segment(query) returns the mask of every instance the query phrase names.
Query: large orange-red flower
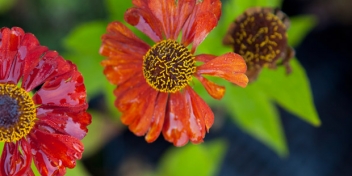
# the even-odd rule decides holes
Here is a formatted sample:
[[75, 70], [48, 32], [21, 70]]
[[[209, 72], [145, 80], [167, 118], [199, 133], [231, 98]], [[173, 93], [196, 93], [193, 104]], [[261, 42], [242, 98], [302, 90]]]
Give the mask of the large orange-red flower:
[[86, 100], [86, 92], [82, 76], [77, 70], [76, 66], [69, 61], [64, 60], [56, 51], [50, 51], [47, 47], [41, 46], [33, 34], [25, 33], [21, 28], [15, 27], [11, 29], [7, 28], [0, 28], [0, 142], [5, 142], [0, 161], [0, 175], [7, 176], [34, 175], [31, 166], [32, 160], [41, 175], [64, 175], [66, 171], [66, 167], [71, 168], [75, 167], [77, 159], [81, 158], [83, 150], [83, 146], [80, 140], [87, 134], [87, 127], [91, 122], [91, 116], [86, 111], [88, 106]]
[[[134, 7], [128, 9], [124, 16], [126, 21], [147, 35], [156, 43], [152, 47], [134, 35], [132, 31], [119, 22], [113, 22], [108, 25], [106, 34], [102, 37], [103, 43], [100, 49], [100, 53], [108, 58], [101, 63], [105, 68], [104, 73], [109, 81], [118, 86], [114, 91], [116, 98], [115, 105], [122, 113], [121, 121], [128, 126], [130, 130], [138, 136], [145, 136], [146, 141], [153, 142], [162, 132], [165, 139], [177, 146], [185, 145], [189, 140], [194, 143], [201, 143], [205, 135], [214, 122], [214, 115], [209, 107], [195, 92], [189, 84], [194, 76], [203, 84], [209, 94], [216, 99], [221, 99], [226, 89], [206, 79], [203, 75], [209, 75], [223, 78], [242, 87], [247, 86], [248, 80], [245, 74], [247, 66], [241, 56], [233, 53], [228, 53], [218, 57], [208, 54], [195, 55], [196, 49], [212, 29], [216, 26], [221, 14], [221, 0], [133, 0]], [[203, 63], [199, 67], [196, 61]]]

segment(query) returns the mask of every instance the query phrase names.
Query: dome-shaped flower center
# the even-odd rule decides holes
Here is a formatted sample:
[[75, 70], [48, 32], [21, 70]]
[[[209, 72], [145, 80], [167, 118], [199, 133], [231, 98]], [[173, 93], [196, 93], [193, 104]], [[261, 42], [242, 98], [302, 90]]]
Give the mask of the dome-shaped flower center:
[[188, 82], [192, 79], [193, 72], [194, 74], [196, 70], [195, 62], [195, 58], [187, 48], [181, 44], [175, 41], [171, 40], [164, 40], [160, 42], [155, 44], [146, 54], [143, 59], [143, 73], [146, 80], [149, 85], [158, 91], [162, 92], [173, 93], [178, 91], [187, 86]]
[[231, 32], [231, 34], [233, 41], [234, 52], [238, 53], [243, 56], [249, 67], [254, 66], [264, 66], [262, 65], [273, 63], [279, 59], [286, 50], [288, 46], [286, 33], [287, 27], [281, 19], [280, 16], [285, 16], [282, 12], [279, 16], [275, 14], [275, 10], [268, 8], [254, 8], [247, 11], [241, 16], [237, 18], [233, 25], [234, 27]]
[[11, 84], [0, 84], [0, 142], [12, 142], [17, 141], [28, 134], [34, 125], [34, 121], [36, 117], [36, 110], [35, 105], [33, 101], [29, 95], [24, 89], [20, 88], [15, 85]]

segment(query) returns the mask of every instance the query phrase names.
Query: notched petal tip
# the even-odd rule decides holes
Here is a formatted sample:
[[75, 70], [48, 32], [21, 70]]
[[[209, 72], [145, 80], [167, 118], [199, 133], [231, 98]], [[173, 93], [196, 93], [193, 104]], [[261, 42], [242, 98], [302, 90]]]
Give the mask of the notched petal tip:
[[240, 55], [230, 52], [215, 58], [208, 62], [198, 67], [197, 70], [196, 74], [205, 74], [213, 76], [216, 76], [227, 80], [242, 87], [246, 87], [246, 86], [248, 82], [248, 78], [245, 74], [247, 68], [246, 64], [244, 60]]
[[224, 96], [225, 92], [225, 87], [223, 86], [218, 85], [212, 82], [200, 75], [196, 75], [196, 77], [202, 84], [205, 88], [208, 93], [215, 99], [221, 100], [220, 99]]

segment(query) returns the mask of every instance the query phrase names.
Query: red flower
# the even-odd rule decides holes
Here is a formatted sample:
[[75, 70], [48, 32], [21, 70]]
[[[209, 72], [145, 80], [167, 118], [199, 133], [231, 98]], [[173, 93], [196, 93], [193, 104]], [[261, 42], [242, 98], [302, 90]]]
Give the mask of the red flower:
[[[83, 146], [80, 140], [87, 134], [87, 127], [91, 122], [91, 116], [87, 112], [86, 92], [82, 76], [77, 70], [76, 66], [69, 61], [64, 60], [56, 51], [50, 51], [47, 47], [41, 46], [33, 34], [25, 33], [21, 28], [15, 27], [11, 29], [7, 28], [1, 28], [0, 39], [0, 140], [5, 143], [0, 162], [0, 175], [34, 175], [31, 167], [32, 159], [41, 175], [64, 175], [66, 171], [66, 167], [71, 168], [75, 167], [75, 161], [81, 158], [83, 150]], [[31, 93], [35, 94], [31, 97]]]
[[[161, 132], [166, 140], [177, 146], [185, 145], [189, 140], [194, 143], [202, 142], [206, 132], [212, 126], [214, 119], [213, 113], [206, 103], [196, 94], [189, 84], [194, 76], [200, 81], [211, 96], [217, 99], [221, 99], [225, 92], [225, 88], [214, 83], [203, 77], [203, 75], [217, 76], [243, 87], [247, 85], [248, 79], [245, 74], [247, 66], [241, 56], [233, 53], [228, 53], [218, 57], [207, 54], [194, 55], [197, 47], [217, 24], [221, 13], [221, 0], [177, 0], [133, 0], [134, 7], [129, 9], [125, 14], [125, 20], [143, 32], [155, 42], [154, 46], [150, 46], [135, 36], [129, 29], [119, 22], [113, 22], [107, 26], [107, 34], [102, 36], [103, 43], [100, 50], [101, 54], [108, 58], [101, 63], [105, 68], [104, 73], [109, 81], [117, 86], [114, 93], [117, 98], [115, 102], [116, 107], [122, 112], [121, 121], [127, 125], [132, 132], [139, 136], [145, 135], [146, 141], [151, 142], [155, 141]], [[196, 66], [195, 61], [203, 62], [201, 66]]]

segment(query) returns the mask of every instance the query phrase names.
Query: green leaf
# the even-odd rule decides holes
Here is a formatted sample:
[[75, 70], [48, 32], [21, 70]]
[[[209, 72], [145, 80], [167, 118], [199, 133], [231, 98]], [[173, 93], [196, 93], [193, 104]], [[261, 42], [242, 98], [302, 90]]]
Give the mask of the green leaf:
[[1, 14], [5, 13], [9, 10], [16, 4], [17, 0], [0, 0], [0, 14]]
[[102, 92], [105, 96], [106, 103], [109, 111], [113, 116], [115, 118], [119, 117], [118, 111], [114, 106], [114, 98], [113, 91], [114, 85], [110, 84], [103, 73], [104, 67], [99, 63], [105, 58], [99, 54], [99, 49], [102, 42], [101, 37], [106, 31], [107, 23], [103, 22], [90, 22], [78, 26], [74, 29], [71, 32], [63, 41], [63, 45], [69, 51], [63, 54], [66, 59], [70, 60], [76, 64], [78, 68], [78, 70], [82, 73], [87, 91], [88, 97], [89, 99], [97, 95]]
[[288, 151], [284, 135], [278, 113], [275, 107], [267, 96], [265, 92], [263, 92], [259, 86], [253, 84], [248, 86], [244, 89], [239, 87], [231, 86], [226, 86], [226, 94], [223, 100], [228, 111], [231, 115], [231, 117], [238, 125], [242, 129], [277, 152], [280, 156], [284, 156], [288, 154]]
[[103, 73], [103, 68], [100, 63], [103, 59], [103, 57], [99, 55], [99, 50], [101, 43], [100, 39], [103, 34], [106, 30], [106, 24], [101, 22], [91, 22], [79, 26], [72, 30], [70, 34], [63, 40], [63, 45], [69, 52], [63, 54], [66, 59], [70, 60], [77, 65], [78, 69], [84, 77], [85, 83], [89, 98], [94, 96], [98, 94], [101, 89], [101, 85], [104, 85], [107, 81]]
[[317, 22], [317, 21], [316, 17], [312, 16], [304, 15], [306, 16], [302, 16], [290, 17], [290, 22], [291, 24], [289, 29], [288, 30], [288, 40], [290, 45], [292, 46], [296, 46], [301, 43], [301, 42], [308, 33], [316, 26]]
[[255, 6], [270, 7], [281, 7], [282, 0], [253, 0], [251, 1], [256, 1]]
[[218, 171], [219, 167], [224, 155], [227, 145], [223, 140], [218, 140], [216, 141], [210, 141], [206, 143], [198, 145], [189, 144], [181, 148], [172, 148], [167, 151], [163, 156], [160, 161], [157, 175], [162, 176], [166, 175], [171, 176], [194, 176], [198, 175], [205, 176], [210, 175], [208, 176], [215, 175]]
[[314, 104], [310, 87], [309, 81], [305, 72], [303, 68], [295, 58], [290, 62], [293, 70], [290, 75], [286, 75], [285, 70], [283, 67], [273, 70], [264, 69], [256, 83], [260, 87], [281, 106], [290, 112], [296, 115], [307, 122], [315, 126], [319, 126], [321, 122], [320, 121], [316, 110]]
[[108, 11], [109, 15], [109, 20], [112, 21], [124, 21], [124, 14], [128, 8], [132, 7], [132, 1], [114, 0], [105, 0], [106, 7]]

